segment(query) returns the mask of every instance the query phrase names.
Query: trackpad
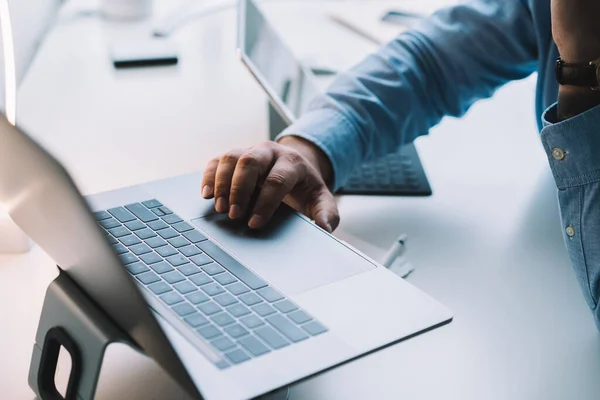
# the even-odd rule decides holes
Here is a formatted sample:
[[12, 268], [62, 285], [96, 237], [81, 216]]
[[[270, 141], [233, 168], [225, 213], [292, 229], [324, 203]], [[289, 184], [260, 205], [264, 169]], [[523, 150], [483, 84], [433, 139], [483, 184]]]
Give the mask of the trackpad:
[[373, 264], [317, 228], [313, 224], [299, 216], [288, 207], [283, 206], [279, 209], [271, 222], [264, 229], [257, 231], [249, 229], [245, 223], [232, 221], [225, 214], [215, 214], [192, 220], [195, 225], [210, 236], [246, 266], [287, 294], [296, 294], [375, 268]]

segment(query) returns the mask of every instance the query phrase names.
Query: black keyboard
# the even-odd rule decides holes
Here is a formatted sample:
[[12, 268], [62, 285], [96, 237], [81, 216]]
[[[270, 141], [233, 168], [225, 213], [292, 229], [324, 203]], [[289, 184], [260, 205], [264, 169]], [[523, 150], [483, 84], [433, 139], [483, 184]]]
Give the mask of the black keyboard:
[[398, 153], [391, 154], [375, 161], [363, 164], [353, 172], [346, 183], [337, 193], [342, 194], [369, 195], [393, 195], [416, 196], [431, 196], [432, 191], [415, 146], [411, 143], [402, 147]]
[[193, 226], [178, 216], [157, 200], [149, 200], [94, 213], [95, 217], [125, 267], [140, 285], [144, 286], [168, 306], [171, 312], [191, 329], [221, 357], [213, 363], [223, 369], [252, 359], [327, 332], [327, 328], [246, 267], [232, 257]]

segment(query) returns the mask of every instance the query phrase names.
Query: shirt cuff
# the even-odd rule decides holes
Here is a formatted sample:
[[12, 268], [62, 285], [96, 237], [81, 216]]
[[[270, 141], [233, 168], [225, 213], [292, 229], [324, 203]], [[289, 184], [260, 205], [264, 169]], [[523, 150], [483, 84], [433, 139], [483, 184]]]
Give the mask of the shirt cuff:
[[555, 180], [559, 189], [583, 185], [600, 180], [600, 121], [600, 106], [595, 107], [581, 114], [563, 121], [558, 122], [557, 113], [557, 104], [554, 104], [545, 111], [542, 117], [543, 127], [541, 137]]
[[309, 141], [322, 150], [329, 159], [332, 167], [332, 191], [337, 191], [346, 181], [360, 159], [360, 150], [356, 143], [357, 136], [355, 127], [341, 112], [327, 108], [321, 108], [309, 112], [287, 128], [275, 138], [275, 142], [286, 136], [297, 136]]

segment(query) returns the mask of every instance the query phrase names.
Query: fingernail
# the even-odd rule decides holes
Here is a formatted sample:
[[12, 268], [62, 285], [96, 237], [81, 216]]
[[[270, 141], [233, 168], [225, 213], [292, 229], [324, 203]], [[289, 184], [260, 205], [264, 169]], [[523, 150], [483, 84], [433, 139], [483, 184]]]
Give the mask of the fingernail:
[[248, 223], [248, 226], [253, 229], [257, 229], [261, 227], [262, 227], [264, 219], [260, 216], [255, 214], [255, 215], [252, 216]]
[[334, 232], [333, 231], [332, 225], [328, 222], [326, 223], [327, 231], [330, 233]]
[[233, 205], [231, 205], [229, 212], [229, 217], [232, 219], [236, 219], [241, 217], [242, 213], [241, 208], [239, 205], [235, 204]]
[[205, 185], [202, 189], [202, 196], [205, 198], [207, 198], [211, 196], [212, 194], [212, 187], [208, 185]]
[[228, 203], [227, 199], [223, 197], [219, 197], [216, 201], [216, 211], [220, 213], [224, 213], [227, 212], [228, 207]]

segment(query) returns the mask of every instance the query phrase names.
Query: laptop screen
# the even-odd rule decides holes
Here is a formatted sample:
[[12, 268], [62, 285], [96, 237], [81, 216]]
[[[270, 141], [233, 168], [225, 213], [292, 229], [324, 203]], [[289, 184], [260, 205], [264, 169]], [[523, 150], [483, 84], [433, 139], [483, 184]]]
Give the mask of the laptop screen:
[[261, 83], [287, 115], [288, 119], [295, 120], [306, 112], [311, 101], [319, 92], [310, 75], [278, 35], [252, 0], [246, 0], [242, 2], [245, 12], [241, 27], [241, 38], [240, 49], [244, 57], [251, 62], [250, 67]]

